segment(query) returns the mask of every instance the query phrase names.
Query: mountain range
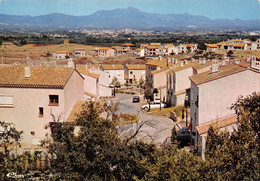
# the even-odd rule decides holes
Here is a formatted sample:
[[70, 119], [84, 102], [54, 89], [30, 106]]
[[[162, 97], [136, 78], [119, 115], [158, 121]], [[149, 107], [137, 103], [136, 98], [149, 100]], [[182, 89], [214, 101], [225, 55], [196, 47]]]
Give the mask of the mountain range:
[[129, 29], [152, 30], [167, 30], [200, 29], [204, 30], [225, 29], [260, 29], [260, 19], [250, 20], [244, 20], [236, 19], [232, 20], [224, 19], [217, 19], [213, 20], [204, 16], [185, 14], [165, 14], [147, 13], [131, 7], [125, 9], [103, 10], [97, 11], [91, 15], [85, 16], [75, 16], [58, 13], [55, 13], [46, 15], [36, 16], [12, 15], [0, 14], [0, 27], [18, 27], [51, 28], [75, 28], [98, 29]]

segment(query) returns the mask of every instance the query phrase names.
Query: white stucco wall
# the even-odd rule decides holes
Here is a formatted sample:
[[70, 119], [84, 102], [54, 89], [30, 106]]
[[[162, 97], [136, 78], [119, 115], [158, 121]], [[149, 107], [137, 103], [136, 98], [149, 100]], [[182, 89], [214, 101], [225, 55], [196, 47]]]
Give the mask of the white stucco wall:
[[125, 80], [124, 79], [124, 69], [120, 70], [105, 70], [105, 72], [109, 73], [110, 77], [109, 78], [109, 83], [111, 83], [113, 79], [113, 77], [117, 77], [119, 82], [121, 83], [119, 84], [124, 84]]
[[234, 113], [234, 110], [230, 110], [231, 104], [236, 102], [239, 95], [245, 96], [251, 94], [255, 91], [260, 91], [260, 74], [249, 70], [248, 70], [228, 76], [203, 84], [199, 85], [199, 124], [205, 123], [218, 118], [229, 115]]

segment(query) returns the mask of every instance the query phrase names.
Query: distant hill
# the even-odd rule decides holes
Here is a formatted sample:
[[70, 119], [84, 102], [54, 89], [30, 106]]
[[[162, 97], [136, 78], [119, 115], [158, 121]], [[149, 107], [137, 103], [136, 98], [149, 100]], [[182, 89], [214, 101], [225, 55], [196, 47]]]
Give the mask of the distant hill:
[[101, 10], [87, 16], [74, 16], [63, 14], [57, 13], [46, 15], [31, 17], [33, 16], [21, 16], [0, 14], [0, 26], [3, 27], [21, 26], [24, 27], [32, 27], [59, 28], [75, 28], [110, 29], [125, 29], [158, 30], [166, 30], [189, 29], [206, 29], [210, 30], [219, 29], [260, 29], [260, 20], [247, 20], [233, 19], [235, 20], [219, 19], [213, 20], [203, 16], [194, 15], [186, 14], [162, 14], [148, 13], [142, 12], [137, 9], [133, 8], [128, 8], [126, 9]]

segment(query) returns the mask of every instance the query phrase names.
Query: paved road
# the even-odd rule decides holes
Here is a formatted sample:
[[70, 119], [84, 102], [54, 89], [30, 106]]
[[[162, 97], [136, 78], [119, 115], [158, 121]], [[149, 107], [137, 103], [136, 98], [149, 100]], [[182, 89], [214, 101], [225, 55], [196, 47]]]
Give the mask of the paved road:
[[[144, 112], [140, 111], [140, 103], [132, 103], [132, 99], [133, 95], [123, 94], [116, 94], [116, 99], [115, 97], [114, 101], [118, 101], [120, 102], [119, 107], [119, 109], [117, 113], [127, 113], [134, 114], [139, 116], [139, 123], [135, 124], [131, 124], [123, 126], [123, 128], [119, 130], [119, 134], [123, 135], [127, 135], [132, 134], [136, 129], [142, 122], [148, 122], [141, 129], [141, 133], [136, 137], [139, 139], [143, 139], [147, 141], [154, 141], [154, 143], [161, 144], [165, 141], [165, 139], [171, 136], [171, 130], [175, 124], [172, 120], [165, 116], [161, 116], [148, 114]], [[140, 98], [142, 97], [141, 95]]]

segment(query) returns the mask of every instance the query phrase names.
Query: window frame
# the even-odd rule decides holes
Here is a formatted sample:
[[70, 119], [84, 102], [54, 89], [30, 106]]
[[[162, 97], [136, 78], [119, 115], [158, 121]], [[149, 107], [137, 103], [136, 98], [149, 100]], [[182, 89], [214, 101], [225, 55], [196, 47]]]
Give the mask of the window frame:
[[[49, 106], [59, 106], [59, 95], [54, 95], [49, 95]], [[57, 96], [57, 99], [55, 99], [56, 96]], [[53, 100], [55, 101], [52, 101]], [[55, 96], [55, 97], [54, 97], [54, 96]]]

